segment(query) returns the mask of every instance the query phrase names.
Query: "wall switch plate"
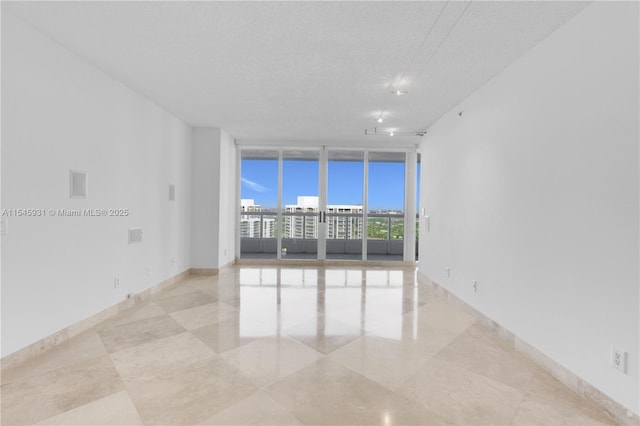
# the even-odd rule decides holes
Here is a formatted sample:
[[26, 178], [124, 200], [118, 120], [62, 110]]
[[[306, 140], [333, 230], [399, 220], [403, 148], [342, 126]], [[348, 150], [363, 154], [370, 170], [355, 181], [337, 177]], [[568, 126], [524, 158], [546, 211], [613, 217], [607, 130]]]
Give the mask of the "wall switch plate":
[[8, 217], [2, 217], [0, 220], [0, 235], [7, 235], [9, 230], [9, 228]]
[[425, 225], [424, 227], [426, 232], [430, 232], [430, 218], [429, 216], [425, 216]]
[[445, 269], [445, 275], [448, 279], [450, 276], [450, 268], [448, 267], [446, 268]]
[[627, 370], [627, 352], [612, 345], [611, 350], [611, 363], [614, 369], [618, 370], [626, 374]]
[[117, 275], [114, 279], [114, 288], [118, 288], [120, 283], [119, 282], [119, 278]]
[[478, 281], [476, 280], [474, 280], [473, 283], [473, 291], [476, 292], [477, 292]]

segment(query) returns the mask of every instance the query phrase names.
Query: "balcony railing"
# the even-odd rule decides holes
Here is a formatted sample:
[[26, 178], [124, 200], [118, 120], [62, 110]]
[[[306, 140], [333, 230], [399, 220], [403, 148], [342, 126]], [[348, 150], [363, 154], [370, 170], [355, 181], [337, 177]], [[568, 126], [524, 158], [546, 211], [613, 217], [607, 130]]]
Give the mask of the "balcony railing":
[[[367, 214], [366, 229], [363, 225], [363, 215], [359, 213], [326, 213], [326, 248], [327, 258], [362, 254], [362, 240], [365, 231], [367, 236], [367, 255], [388, 256], [402, 256], [404, 240], [404, 213], [371, 213]], [[242, 212], [241, 217], [241, 253], [269, 257], [276, 257], [278, 231], [282, 232], [282, 247], [286, 249], [287, 257], [298, 255], [306, 258], [317, 253], [317, 247], [319, 215], [317, 212], [282, 212], [281, 223], [277, 225], [277, 214], [271, 210], [266, 212]]]

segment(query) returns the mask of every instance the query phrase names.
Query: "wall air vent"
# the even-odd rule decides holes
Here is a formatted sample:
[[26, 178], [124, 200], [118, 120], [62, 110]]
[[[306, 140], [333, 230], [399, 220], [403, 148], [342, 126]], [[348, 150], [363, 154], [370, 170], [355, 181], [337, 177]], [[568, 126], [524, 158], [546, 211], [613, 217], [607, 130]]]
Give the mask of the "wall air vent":
[[170, 184], [169, 187], [169, 201], [175, 201], [175, 186], [174, 184]]
[[142, 236], [143, 232], [142, 228], [129, 228], [128, 233], [128, 243], [130, 244], [134, 243], [138, 243], [142, 241]]
[[88, 185], [87, 180], [88, 180], [87, 173], [80, 171], [74, 170], [70, 170], [70, 198], [87, 198], [88, 189]]

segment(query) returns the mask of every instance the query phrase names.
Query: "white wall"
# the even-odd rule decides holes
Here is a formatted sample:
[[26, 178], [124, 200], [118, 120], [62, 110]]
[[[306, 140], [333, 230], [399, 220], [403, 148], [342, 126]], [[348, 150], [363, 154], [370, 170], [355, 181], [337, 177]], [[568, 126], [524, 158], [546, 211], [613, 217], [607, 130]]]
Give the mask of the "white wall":
[[220, 141], [221, 151], [220, 156], [221, 160], [220, 165], [219, 231], [218, 236], [219, 245], [218, 262], [219, 267], [223, 266], [235, 260], [235, 254], [236, 236], [235, 231], [238, 222], [237, 215], [239, 214], [237, 203], [237, 180], [236, 171], [237, 165], [235, 140], [222, 129]]
[[[638, 65], [638, 3], [602, 3], [590, 6], [434, 124], [422, 141], [422, 183], [421, 204], [431, 218], [431, 233], [424, 233], [421, 227], [419, 272], [440, 284], [617, 401], [638, 413], [639, 340], [638, 205], [639, 106]], [[626, 376], [610, 366], [610, 345], [618, 345], [629, 352], [629, 370]], [[472, 280], [479, 281], [477, 294], [472, 292]], [[445, 267], [451, 267], [451, 278], [445, 278]]]
[[193, 268], [218, 268], [218, 240], [219, 200], [220, 128], [193, 128], [192, 166], [192, 219], [191, 252], [191, 264]]
[[[190, 190], [191, 132], [188, 126], [24, 24], [4, 9], [2, 15], [2, 209], [32, 208], [43, 209], [123, 208], [131, 210], [129, 217], [46, 217], [9, 219], [9, 234], [2, 236], [2, 356], [6, 355], [119, 302], [130, 292], [137, 293], [190, 267]], [[89, 172], [89, 199], [69, 199], [69, 168]], [[142, 243], [127, 245], [128, 227], [143, 227], [144, 234]], [[171, 182], [176, 185], [176, 201], [168, 202], [168, 186]], [[113, 280], [116, 275], [120, 277], [120, 288], [114, 289]]]
[[222, 267], [235, 259], [236, 196], [236, 151], [234, 139], [220, 128], [195, 128], [193, 131], [192, 204], [192, 228], [191, 245], [192, 267], [215, 269]]

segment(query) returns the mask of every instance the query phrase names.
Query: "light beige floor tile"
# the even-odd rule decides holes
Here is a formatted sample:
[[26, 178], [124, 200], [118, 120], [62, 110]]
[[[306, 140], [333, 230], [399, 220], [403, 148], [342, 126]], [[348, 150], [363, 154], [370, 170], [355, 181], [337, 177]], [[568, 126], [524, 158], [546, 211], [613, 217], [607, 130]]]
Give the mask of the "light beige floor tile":
[[392, 390], [397, 388], [418, 371], [422, 364], [438, 350], [432, 350], [427, 346], [415, 344], [411, 341], [405, 341], [374, 336], [364, 336], [328, 355], [330, 359], [357, 372], [374, 381]]
[[136, 306], [119, 313], [96, 326], [98, 330], [141, 320], [156, 317], [167, 315], [165, 311], [153, 302], [149, 302], [142, 305]]
[[255, 392], [256, 388], [251, 382], [217, 356], [213, 355], [207, 358], [191, 363], [182, 363], [181, 368], [161, 372], [150, 381], [134, 383], [128, 386], [128, 390], [145, 424], [164, 425], [181, 425], [197, 423], [228, 407]]
[[475, 323], [465, 331], [456, 339], [437, 354], [437, 358], [447, 361], [457, 366], [498, 381], [510, 386], [521, 390], [525, 389], [535, 372], [541, 369], [517, 352], [505, 342], [481, 324]]
[[381, 309], [360, 305], [351, 305], [339, 310], [335, 310], [326, 315], [350, 326], [360, 328], [368, 332], [372, 332], [378, 328], [401, 324], [402, 320], [402, 314], [397, 312], [389, 312]]
[[413, 311], [402, 316], [400, 321], [391, 322], [376, 329], [369, 334], [378, 336], [401, 340], [411, 340], [423, 343], [431, 347], [440, 349], [449, 344], [476, 321], [474, 317], [457, 307], [436, 299]]
[[235, 425], [239, 426], [270, 425], [300, 425], [301, 423], [281, 406], [263, 392], [259, 391], [220, 412], [200, 423], [200, 425]]
[[214, 353], [211, 349], [190, 333], [186, 332], [158, 340], [131, 348], [122, 350], [111, 354], [111, 358], [122, 379], [127, 385], [149, 381], [164, 373], [173, 371], [187, 364], [211, 357]]
[[242, 321], [233, 319], [209, 325], [193, 330], [192, 333], [216, 352], [220, 354], [248, 343], [255, 340], [268, 337], [272, 337], [276, 335], [275, 330], [258, 321]]
[[544, 371], [539, 371], [533, 377], [529, 383], [523, 400], [513, 421], [513, 425], [530, 425], [534, 424], [557, 425], [609, 425], [616, 424], [601, 409], [569, 389], [557, 380]]
[[109, 327], [102, 327], [98, 332], [108, 352], [112, 353], [120, 350], [133, 347], [155, 340], [184, 332], [186, 329], [170, 317], [166, 315], [165, 316], [148, 318]]
[[288, 337], [278, 336], [254, 341], [219, 355], [241, 371], [257, 385], [264, 386], [284, 377], [306, 366], [320, 358], [322, 354]]
[[42, 421], [37, 425], [76, 425], [80, 426], [93, 425], [141, 425], [143, 424], [134, 405], [126, 391], [121, 391], [116, 393], [78, 407]]
[[167, 288], [163, 289], [152, 295], [152, 300], [158, 300], [165, 299], [171, 297], [179, 296], [191, 293], [198, 291], [198, 286], [194, 283], [188, 280], [186, 281], [180, 282]]
[[287, 335], [308, 346], [322, 353], [327, 354], [349, 343], [362, 336], [364, 333], [360, 328], [352, 327], [330, 317], [319, 316], [317, 317], [285, 330]]
[[425, 363], [418, 371], [415, 376], [408, 380], [397, 392], [409, 398], [422, 404], [430, 410], [439, 413], [455, 424], [476, 425], [498, 424], [502, 425], [510, 424], [523, 397], [523, 392], [488, 378], [457, 367], [452, 364], [433, 358]]
[[217, 297], [200, 291], [195, 291], [184, 294], [162, 298], [155, 300], [156, 304], [165, 310], [165, 312], [170, 313], [186, 309], [211, 303], [218, 301]]
[[124, 386], [108, 355], [100, 358], [82, 362], [50, 371], [2, 386], [1, 391], [1, 412], [3, 425], [16, 425], [33, 423], [83, 405], [124, 389]]
[[2, 385], [19, 380], [23, 380], [27, 378], [63, 367], [73, 365], [88, 360], [102, 357], [108, 354], [98, 334], [94, 330], [89, 330], [57, 346], [37, 357], [15, 367], [2, 372]]
[[237, 310], [222, 302], [215, 302], [212, 303], [182, 310], [171, 313], [170, 316], [173, 318], [185, 328], [191, 330], [224, 321], [233, 319], [238, 317], [239, 313]]
[[443, 418], [431, 412], [420, 405], [400, 396], [354, 372], [325, 358], [312, 364], [267, 388], [266, 392], [277, 402], [290, 412], [304, 424], [326, 425], [425, 425], [448, 424]]

